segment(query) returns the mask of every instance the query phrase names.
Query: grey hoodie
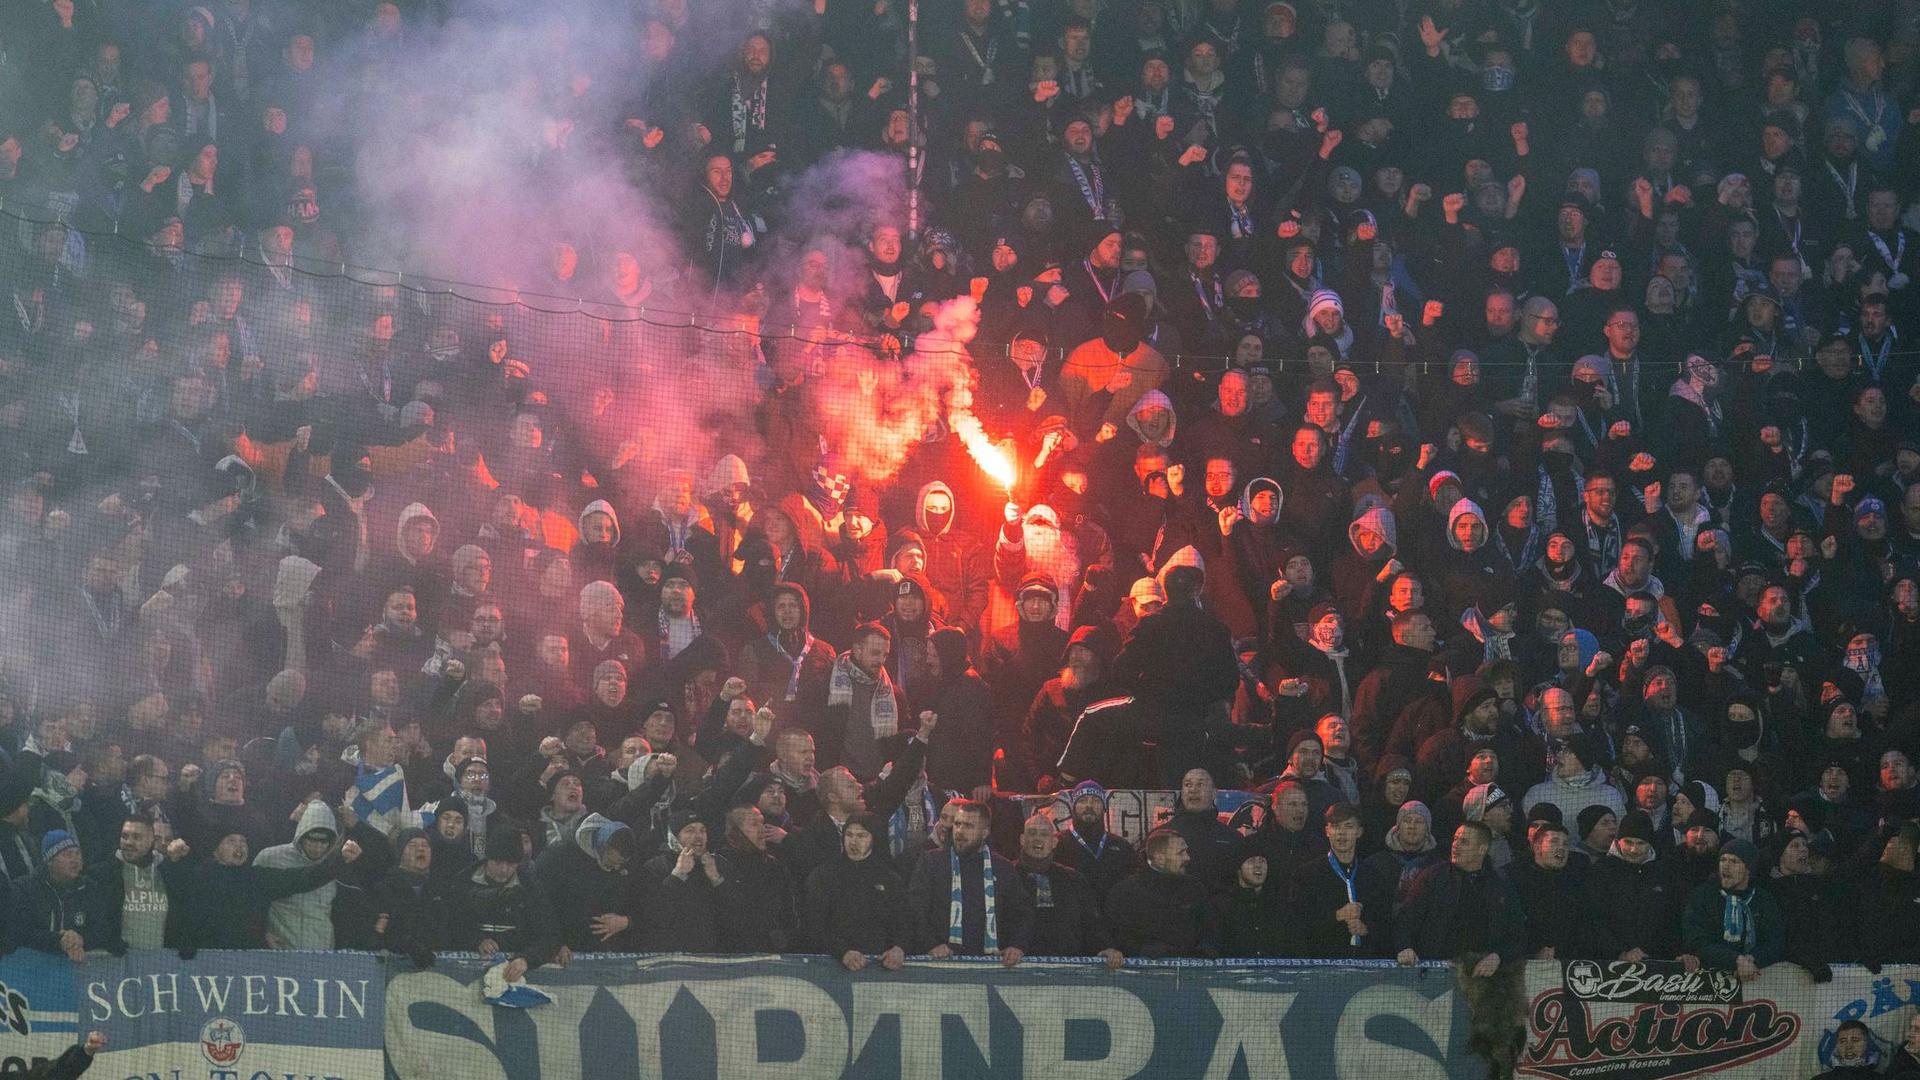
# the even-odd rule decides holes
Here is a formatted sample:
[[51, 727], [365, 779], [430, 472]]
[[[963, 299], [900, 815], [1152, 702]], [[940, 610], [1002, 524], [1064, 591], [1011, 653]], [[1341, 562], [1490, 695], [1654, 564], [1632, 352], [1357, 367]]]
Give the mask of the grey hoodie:
[[[284, 949], [331, 950], [334, 946], [332, 906], [338, 887], [337, 882], [330, 880], [318, 888], [273, 901], [268, 910], [268, 931]], [[299, 840], [315, 830], [324, 830], [331, 836], [328, 854], [340, 843], [340, 832], [334, 812], [322, 799], [308, 802], [298, 821], [294, 842], [265, 848], [255, 858], [254, 865], [271, 868], [306, 868], [322, 860], [308, 860], [300, 848]]]

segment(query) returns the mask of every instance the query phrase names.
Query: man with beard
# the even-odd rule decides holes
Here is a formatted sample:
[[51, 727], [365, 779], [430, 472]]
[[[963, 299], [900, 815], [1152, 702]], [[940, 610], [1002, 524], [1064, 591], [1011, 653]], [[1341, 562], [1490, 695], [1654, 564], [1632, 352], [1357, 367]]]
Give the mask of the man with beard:
[[1059, 672], [1042, 686], [1030, 704], [1018, 739], [1008, 739], [1003, 785], [1016, 790], [1048, 791], [1056, 787], [1057, 769], [1069, 737], [1084, 708], [1110, 695], [1108, 671], [1120, 647], [1110, 627], [1083, 626], [1075, 630], [1067, 646]]
[[828, 765], [846, 765], [857, 777], [874, 778], [885, 762], [883, 745], [902, 731], [901, 718], [907, 714], [907, 704], [894, 685], [884, 664], [891, 646], [891, 634], [881, 625], [869, 622], [856, 629], [849, 651], [835, 660], [826, 685], [824, 701], [816, 707], [821, 721], [814, 732], [820, 760]]
[[674, 659], [703, 637], [704, 629], [696, 608], [695, 571], [690, 564], [669, 560], [662, 576], [660, 598], [656, 619], [655, 657], [663, 661]]
[[1197, 566], [1175, 566], [1163, 576], [1168, 598], [1166, 607], [1142, 620], [1130, 641], [1114, 662], [1117, 681], [1133, 688], [1153, 717], [1158, 718], [1162, 773], [1169, 785], [1197, 766], [1212, 770], [1224, 760], [1230, 749], [1213, 736], [1226, 727], [1226, 708], [1240, 686], [1239, 664], [1227, 626], [1200, 605], [1205, 576]]
[[684, 249], [690, 254], [688, 272], [700, 287], [717, 292], [744, 284], [756, 246], [766, 227], [736, 201], [734, 165], [726, 151], [711, 147], [703, 157], [701, 181], [680, 219], [689, 226], [683, 238]]
[[1104, 905], [1111, 889], [1133, 869], [1135, 851], [1130, 842], [1106, 829], [1107, 791], [1094, 781], [1082, 781], [1066, 794], [1071, 820], [1060, 833], [1060, 842], [1052, 857], [1062, 865], [1075, 869], [1085, 877], [1098, 900]]
[[[1104, 538], [1094, 535], [1093, 545], [1083, 552], [1081, 539], [1086, 523], [1076, 516], [1070, 520], [1052, 506], [1038, 503], [1023, 514], [1012, 502], [1004, 508], [1005, 519], [993, 553], [994, 576], [1013, 596], [1021, 622], [1026, 622], [1030, 592], [1039, 587], [1052, 594], [1047, 617], [1064, 632], [1074, 626], [1074, 610], [1083, 584], [1083, 573], [1094, 569], [1088, 562], [1106, 563], [1112, 554], [1104, 551]], [[1028, 698], [1018, 702], [1023, 709]], [[1002, 626], [996, 636], [1006, 631]]]
[[915, 868], [909, 886], [909, 903], [917, 949], [938, 960], [955, 955], [998, 955], [1007, 968], [1018, 965], [1029, 947], [1034, 917], [1033, 901], [1017, 866], [987, 848], [988, 811], [986, 805], [970, 799], [954, 799], [950, 847], [925, 853]]
[[1030, 945], [1039, 956], [1100, 956], [1110, 970], [1117, 970], [1124, 961], [1122, 954], [1111, 946], [1096, 896], [1085, 875], [1055, 859], [1062, 839], [1051, 816], [1043, 811], [1028, 817], [1021, 835], [1019, 867], [1034, 903], [1034, 920]]
[[772, 710], [783, 725], [816, 730], [820, 719], [812, 713], [816, 702], [824, 701], [824, 689], [837, 656], [833, 646], [810, 633], [811, 610], [808, 592], [798, 584], [783, 582], [774, 586], [766, 603], [770, 616], [766, 635], [749, 640], [740, 655], [738, 674], [747, 681], [749, 695]]
[[1218, 912], [1211, 903], [1207, 886], [1188, 870], [1191, 860], [1185, 836], [1171, 828], [1160, 828], [1146, 838], [1146, 866], [1117, 884], [1109, 895], [1107, 908], [1116, 946], [1126, 955], [1149, 958], [1206, 957], [1217, 954], [1220, 932]]

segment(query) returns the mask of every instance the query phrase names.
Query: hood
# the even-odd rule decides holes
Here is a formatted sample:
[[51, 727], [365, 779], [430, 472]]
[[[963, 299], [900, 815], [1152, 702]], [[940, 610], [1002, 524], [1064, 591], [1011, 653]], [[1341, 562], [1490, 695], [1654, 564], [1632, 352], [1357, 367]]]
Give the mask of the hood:
[[1204, 558], [1193, 545], [1186, 545], [1174, 552], [1159, 569], [1155, 575], [1164, 590], [1167, 573], [1173, 568], [1179, 566], [1193, 566], [1204, 572], [1206, 567]]
[[1385, 545], [1381, 558], [1391, 557], [1397, 550], [1397, 529], [1396, 520], [1391, 510], [1383, 506], [1373, 506], [1349, 524], [1347, 534], [1351, 545], [1357, 554], [1361, 550], [1357, 537], [1360, 530], [1365, 529], [1384, 537]]
[[401, 512], [396, 522], [394, 538], [396, 551], [403, 551], [402, 538], [407, 527], [414, 519], [425, 518], [438, 526], [438, 519], [432, 510], [424, 503], [416, 502], [407, 505]]
[[610, 502], [604, 499], [599, 499], [591, 502], [584, 507], [576, 519], [576, 525], [583, 535], [585, 530], [584, 521], [585, 517], [593, 513], [606, 513], [611, 520], [613, 533], [612, 544], [616, 547], [620, 544], [622, 535], [619, 515]]
[[[1164, 392], [1156, 389], [1143, 393], [1126, 415], [1126, 424], [1142, 442], [1151, 442], [1163, 448], [1169, 446], [1174, 440], [1177, 429], [1177, 418], [1170, 400]], [[1154, 408], [1166, 409], [1168, 413], [1168, 422], [1164, 436], [1157, 439], [1151, 438], [1143, 431], [1140, 419], [1142, 413]]]
[[751, 486], [751, 481], [747, 465], [738, 455], [729, 453], [721, 457], [709, 472], [701, 489], [702, 497], [711, 496], [737, 484]]
[[632, 831], [629, 826], [609, 819], [598, 813], [587, 814], [577, 827], [574, 838], [581, 850], [593, 857], [602, 870], [608, 869], [603, 857], [615, 841], [616, 834], [625, 831], [631, 839]]
[[768, 630], [778, 630], [772, 619], [773, 600], [782, 595], [792, 595], [797, 598], [801, 611], [801, 621], [798, 630], [803, 632], [810, 631], [810, 598], [804, 587], [793, 583], [778, 583], [770, 590], [766, 602]]
[[339, 830], [336, 815], [323, 799], [314, 799], [309, 802], [300, 815], [294, 835], [295, 845], [314, 830], [325, 830], [330, 834], [334, 842], [338, 842]]
[[1491, 531], [1487, 524], [1486, 515], [1478, 505], [1470, 499], [1463, 497], [1455, 502], [1448, 514], [1446, 538], [1450, 547], [1457, 551], [1465, 551], [1456, 538], [1455, 533], [1456, 522], [1462, 517], [1471, 516], [1480, 520], [1484, 530], [1490, 537]]
[[926, 507], [926, 502], [929, 495], [936, 493], [943, 493], [952, 505], [957, 508], [957, 500], [951, 487], [943, 481], [935, 480], [922, 486], [917, 495], [915, 506], [916, 522], [922, 535], [931, 539], [938, 539], [946, 534], [952, 527], [953, 514], [948, 514], [944, 521], [930, 520]]
[[[1284, 491], [1279, 483], [1270, 477], [1260, 476], [1252, 479], [1244, 486], [1239, 508], [1243, 516], [1249, 521], [1259, 525], [1271, 524], [1278, 519], [1280, 513], [1284, 506]], [[1258, 491], [1269, 490], [1275, 494], [1274, 514], [1272, 518], [1261, 520], [1256, 519], [1251, 507], [1252, 498]]]

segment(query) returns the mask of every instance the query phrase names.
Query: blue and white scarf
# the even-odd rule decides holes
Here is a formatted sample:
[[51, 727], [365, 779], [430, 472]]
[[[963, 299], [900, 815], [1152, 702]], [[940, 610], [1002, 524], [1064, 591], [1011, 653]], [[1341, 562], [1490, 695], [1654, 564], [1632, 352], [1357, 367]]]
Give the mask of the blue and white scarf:
[[1750, 886], [1739, 893], [1723, 891], [1723, 941], [1749, 950], [1755, 945], [1755, 927], [1751, 911], [1754, 889]]
[[[1358, 864], [1350, 868], [1344, 868], [1334, 853], [1329, 851], [1327, 855], [1328, 864], [1345, 886], [1347, 896], [1350, 903], [1358, 902], [1357, 887], [1356, 883]], [[1362, 938], [1354, 933], [1350, 938], [1350, 946], [1357, 948], [1362, 945]]]
[[[998, 953], [995, 877], [990, 850], [983, 845], [981, 850], [984, 917], [982, 946], [985, 953]], [[963, 945], [963, 921], [964, 903], [960, 859], [957, 851], [950, 850], [950, 916], [947, 943], [957, 949]]]
[[351, 807], [356, 815], [390, 837], [402, 827], [401, 819], [406, 816], [408, 805], [404, 774], [398, 763], [376, 770], [361, 764], [356, 772], [355, 789]]
[[804, 641], [798, 655], [789, 652], [781, 641], [779, 631], [767, 634], [767, 640], [786, 661], [790, 666], [790, 673], [787, 682], [783, 700], [790, 703], [797, 699], [799, 679], [805, 662], [815, 643], [814, 637], [808, 632], [803, 632]]

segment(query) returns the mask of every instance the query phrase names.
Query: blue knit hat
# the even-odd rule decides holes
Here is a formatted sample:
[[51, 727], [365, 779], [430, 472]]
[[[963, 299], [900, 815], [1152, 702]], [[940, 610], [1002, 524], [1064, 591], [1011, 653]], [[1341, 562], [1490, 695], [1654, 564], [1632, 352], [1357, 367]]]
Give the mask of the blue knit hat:
[[79, 843], [72, 834], [64, 830], [55, 829], [45, 833], [42, 842], [42, 863], [48, 862], [65, 850], [79, 848]]

